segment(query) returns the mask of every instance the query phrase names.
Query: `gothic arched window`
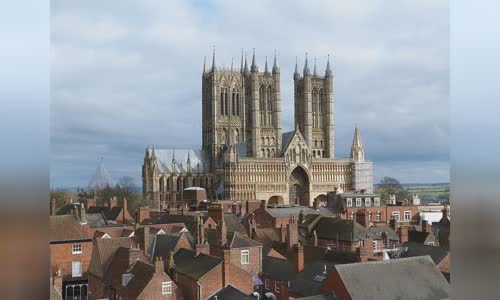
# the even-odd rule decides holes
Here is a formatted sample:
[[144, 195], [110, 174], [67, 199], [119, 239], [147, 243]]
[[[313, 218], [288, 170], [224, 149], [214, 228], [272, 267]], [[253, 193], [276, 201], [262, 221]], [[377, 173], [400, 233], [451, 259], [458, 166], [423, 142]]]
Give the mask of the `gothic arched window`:
[[229, 113], [229, 106], [228, 93], [226, 88], [224, 95], [225, 103], [225, 115], [228, 115]]
[[235, 98], [235, 94], [233, 91], [232, 96], [232, 100], [231, 104], [232, 108], [232, 115], [236, 115], [236, 110], [235, 112], [236, 107]]
[[240, 116], [240, 100], [238, 92], [236, 95], [236, 115]]
[[220, 115], [224, 115], [224, 106], [225, 108], [224, 99], [224, 94], [222, 90], [221, 89], [220, 100]]

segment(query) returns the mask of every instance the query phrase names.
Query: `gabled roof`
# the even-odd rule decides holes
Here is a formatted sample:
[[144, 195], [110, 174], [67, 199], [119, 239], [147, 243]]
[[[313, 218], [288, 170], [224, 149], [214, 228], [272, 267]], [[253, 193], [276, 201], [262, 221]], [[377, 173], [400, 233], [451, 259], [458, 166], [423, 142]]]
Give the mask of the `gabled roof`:
[[450, 297], [450, 285], [429, 256], [422, 256], [418, 257], [406, 258], [348, 264], [334, 265], [344, 285], [352, 299], [446, 299]]
[[305, 220], [302, 226], [311, 226], [310, 230], [316, 230], [317, 235], [319, 239], [324, 239], [348, 241], [355, 241], [364, 240], [367, 236], [368, 232], [367, 229], [360, 224], [353, 220], [349, 220], [331, 217], [319, 216], [318, 220], [318, 216], [308, 215]]
[[89, 268], [89, 272], [93, 274], [102, 278], [110, 263], [112, 258], [116, 252], [120, 247], [129, 248], [133, 247], [136, 244], [133, 238], [126, 237], [124, 238], [96, 239], [94, 242], [91, 260]]
[[155, 240], [153, 243], [153, 253], [150, 257], [156, 257], [160, 256], [165, 260], [169, 255], [170, 251], [174, 251], [178, 245], [182, 237], [187, 239], [192, 251], [195, 247], [195, 241], [193, 236], [188, 232], [184, 232], [182, 233], [174, 233], [168, 234], [156, 235]]
[[389, 237], [390, 240], [399, 240], [399, 238], [397, 234], [390, 226], [386, 225], [381, 225], [383, 226], [372, 226], [367, 228], [368, 231], [374, 240], [377, 235], [379, 239], [380, 238], [382, 237], [382, 233], [386, 233]]
[[248, 233], [247, 232], [245, 228], [240, 222], [238, 216], [232, 213], [225, 213], [224, 216], [224, 221], [226, 225], [228, 233], [229, 232], [238, 232], [244, 234]]
[[224, 261], [218, 257], [201, 253], [197, 257], [195, 252], [185, 249], [181, 248], [175, 255], [174, 253], [175, 269], [176, 271], [189, 276], [197, 280], [220, 264]]
[[121, 212], [122, 212], [123, 207], [120, 207], [116, 206], [111, 208], [102, 206], [92, 206], [87, 208], [87, 213], [91, 214], [102, 213], [106, 219], [106, 220], [110, 220], [114, 221], [119, 217]]
[[410, 242], [414, 242], [422, 244], [425, 242], [431, 233], [432, 232], [427, 232], [417, 231], [411, 230], [413, 231], [408, 231], [408, 239]]
[[440, 263], [449, 253], [446, 249], [439, 247], [435, 246], [431, 246], [413, 242], [407, 242], [403, 244], [405, 251], [399, 256], [403, 258], [405, 257], [409, 257], [424, 256], [429, 255], [433, 261], [436, 265]]
[[207, 299], [210, 300], [247, 300], [256, 299], [245, 294], [236, 288], [231, 285], [227, 285], [227, 286], [222, 288], [209, 298]]
[[239, 248], [254, 247], [258, 247], [263, 245], [260, 243], [238, 232], [234, 232], [230, 240], [229, 244], [229, 248]]
[[70, 214], [72, 215], [60, 215], [50, 216], [50, 243], [57, 242], [69, 241], [84, 240], [91, 240], [91, 236], [86, 233], [83, 226], [80, 222], [76, 215]]
[[[140, 261], [148, 265], [150, 265], [147, 258], [140, 249], [134, 249], [122, 247], [119, 247], [111, 259], [109, 266], [105, 272], [104, 277], [105, 281], [110, 283], [116, 288], [121, 290], [123, 286], [122, 285], [122, 275], [125, 273], [132, 273], [131, 270], [133, 266], [136, 262]], [[138, 259], [130, 264], [129, 260], [129, 252], [136, 252], [134, 255], [138, 254]], [[130, 287], [130, 281], [126, 288]], [[140, 280], [145, 280], [148, 278], [143, 278]]]
[[306, 148], [307, 148], [307, 144], [299, 129], [297, 127], [294, 131], [288, 132], [282, 134], [282, 153], [283, 153], [287, 152], [289, 147], [294, 139], [295, 138], [303, 142]]

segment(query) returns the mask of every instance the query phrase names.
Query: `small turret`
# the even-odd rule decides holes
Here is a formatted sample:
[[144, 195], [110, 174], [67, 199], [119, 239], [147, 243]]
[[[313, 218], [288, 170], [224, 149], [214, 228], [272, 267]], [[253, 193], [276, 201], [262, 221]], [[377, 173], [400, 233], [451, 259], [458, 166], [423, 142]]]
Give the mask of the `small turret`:
[[351, 149], [350, 157], [356, 161], [357, 162], [363, 162], [364, 160], [364, 147], [362, 143], [357, 125], [356, 126], [353, 141]]
[[190, 155], [190, 151], [188, 148], [188, 153], [186, 165], [187, 167], [187, 173], [191, 173], [191, 162]]
[[206, 56], [204, 56], [203, 71], [203, 73], [201, 74], [205, 75], [206, 73]]
[[298, 59], [296, 56], [296, 61], [294, 74], [293, 76], [294, 80], [296, 80], [300, 78], [300, 75], [298, 71]]
[[251, 67], [251, 73], [258, 73], [258, 66], [256, 65], [255, 52], [255, 48], [253, 48], [252, 64]]
[[247, 61], [247, 55], [245, 52], [245, 58], [244, 69], [243, 73], [246, 75], [250, 74], [249, 73]]
[[155, 150], [154, 149], [154, 145], [152, 149], [151, 160], [155, 161], [153, 160], [156, 160]]
[[273, 74], [279, 73], [280, 72], [279, 67], [277, 61], [277, 53], [275, 52], [277, 52], [275, 49], [274, 61], [272, 70]]
[[269, 73], [267, 59], [267, 55], [265, 58], [265, 68], [264, 72], [267, 76]]
[[309, 76], [311, 75], [308, 63], [308, 53], [306, 53], [306, 57], [304, 67], [303, 72], [304, 78], [305, 76]]
[[313, 77], [317, 77], [317, 71], [316, 60], [316, 56], [314, 59], [313, 75]]
[[215, 54], [215, 48], [214, 46], [213, 53], [212, 67], [212, 71], [215, 71], [216, 69]]
[[177, 172], [176, 167], [175, 153], [175, 149], [172, 149], [172, 154], [171, 169], [172, 173], [176, 173]]
[[328, 55], [327, 64], [325, 72], [325, 77], [330, 77], [332, 76], [332, 72], [330, 66], [330, 59], [329, 61], [330, 55]]
[[244, 67], [244, 63], [243, 65], [244, 59], [244, 55], [243, 50], [242, 48], [241, 58], [240, 69], [240, 73], [243, 73]]

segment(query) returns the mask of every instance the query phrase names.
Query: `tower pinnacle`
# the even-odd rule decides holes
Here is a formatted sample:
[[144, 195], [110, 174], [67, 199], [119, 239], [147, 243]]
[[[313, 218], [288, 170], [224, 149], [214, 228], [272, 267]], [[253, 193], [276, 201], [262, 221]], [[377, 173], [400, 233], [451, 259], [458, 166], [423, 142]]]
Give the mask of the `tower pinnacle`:
[[244, 69], [244, 73], [246, 76], [249, 72], [247, 62], [247, 55], [245, 52], [245, 58]]
[[350, 157], [356, 161], [359, 162], [363, 162], [364, 160], [364, 147], [362, 143], [357, 125], [356, 124], [353, 140], [353, 144], [352, 142]]
[[243, 70], [243, 57], [244, 55], [243, 50], [242, 48], [241, 57], [240, 71], [242, 74]]
[[313, 76], [316, 77], [317, 75], [317, 69], [316, 62], [316, 58], [315, 56], [314, 61]]
[[255, 57], [255, 48], [253, 48], [253, 52], [252, 61], [251, 70], [252, 74], [254, 72], [258, 72], [258, 68], [256, 64]]
[[327, 77], [332, 76], [332, 72], [330, 66], [330, 59], [329, 61], [330, 55], [328, 55], [327, 64], [325, 72], [325, 77]]
[[215, 54], [215, 46], [213, 49], [213, 56], [212, 67], [212, 71], [215, 71], [216, 69]]
[[267, 56], [265, 56], [265, 72], [264, 70], [265, 74], [269, 74], [267, 60]]
[[277, 63], [277, 52], [275, 49], [274, 60], [272, 72], [275, 73], [279, 73], [279, 67]]
[[300, 75], [298, 71], [298, 59], [296, 55], [295, 71], [294, 72], [294, 80], [296, 80], [300, 78]]
[[306, 53], [306, 55], [304, 67], [303, 74], [304, 76], [311, 75], [310, 72], [310, 70], [308, 64], [308, 53]]
[[203, 71], [203, 76], [206, 72], [206, 56], [204, 56]]

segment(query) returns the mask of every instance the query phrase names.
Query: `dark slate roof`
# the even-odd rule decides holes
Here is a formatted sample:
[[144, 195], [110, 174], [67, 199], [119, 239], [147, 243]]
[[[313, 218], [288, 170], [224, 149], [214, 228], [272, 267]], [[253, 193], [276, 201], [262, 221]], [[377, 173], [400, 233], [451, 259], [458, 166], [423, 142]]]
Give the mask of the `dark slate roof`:
[[297, 300], [336, 300], [340, 298], [336, 297], [334, 293], [330, 293], [332, 294], [318, 295], [311, 296], [296, 298], [293, 299]]
[[390, 226], [386, 225], [381, 225], [383, 226], [372, 226], [367, 228], [368, 232], [371, 234], [372, 238], [376, 235], [381, 238], [382, 233], [384, 233], [384, 232], [388, 234], [390, 240], [399, 240], [399, 238], [397, 234]]
[[450, 298], [450, 286], [429, 256], [421, 256], [419, 257], [405, 258], [370, 262], [336, 265], [335, 267], [339, 274], [342, 281], [352, 299], [445, 299]]
[[226, 225], [228, 233], [229, 232], [238, 232], [244, 234], [248, 233], [247, 232], [247, 231], [243, 225], [239, 222], [239, 217], [232, 213], [227, 213], [225, 214], [224, 215], [224, 221]]
[[58, 242], [80, 240], [91, 240], [92, 236], [88, 236], [76, 215], [70, 214], [72, 215], [60, 215], [50, 216], [50, 242]]
[[160, 256], [164, 259], [168, 258], [169, 253], [174, 250], [178, 243], [180, 238], [184, 235], [188, 240], [193, 250], [195, 246], [195, 241], [193, 236], [188, 232], [184, 232], [182, 233], [160, 234], [155, 236], [155, 241], [153, 242], [154, 248], [152, 257], [156, 257]]
[[89, 207], [87, 210], [88, 213], [103, 213], [103, 214], [107, 220], [111, 220], [115, 221], [120, 214], [121, 210], [122, 212], [122, 207], [120, 207], [116, 206], [112, 208], [97, 206], [92, 206], [94, 207]]
[[292, 131], [288, 132], [282, 133], [282, 152], [286, 150], [287, 147], [291, 141], [295, 132], [296, 131]]
[[[325, 247], [317, 247], [310, 245], [304, 245], [304, 261], [306, 264], [311, 262], [318, 261], [322, 261], [327, 262], [333, 264], [339, 264], [352, 263], [356, 262], [356, 257], [355, 253], [338, 252], [329, 248]], [[289, 260], [294, 261], [296, 256], [295, 251], [290, 251], [287, 256]]]
[[299, 216], [301, 210], [303, 210], [304, 215], [315, 214], [326, 215], [330, 215], [333, 213], [329, 209], [325, 207], [321, 207], [317, 210], [309, 207], [301, 206], [280, 205], [276, 207], [267, 207], [266, 209], [271, 216], [276, 217], [290, 217], [291, 215], [295, 216]]
[[255, 299], [245, 294], [236, 288], [231, 285], [227, 285], [227, 286], [223, 288], [218, 291], [207, 300], [216, 300], [214, 299], [221, 300], [246, 300]]
[[413, 231], [408, 231], [408, 239], [410, 242], [414, 242], [422, 244], [425, 242], [428, 237], [430, 233], [431, 232]]
[[221, 263], [222, 263], [222, 259], [218, 257], [201, 253], [197, 257], [195, 252], [185, 249], [181, 248], [174, 256], [175, 265], [176, 265], [175, 269], [176, 271], [189, 276], [195, 279], [199, 279], [200, 278]]
[[[338, 238], [339, 240], [348, 241], [352, 240], [357, 241], [365, 239], [368, 233], [367, 229], [360, 224], [353, 220], [348, 220], [337, 218], [320, 216], [320, 218], [313, 227], [311, 231], [316, 230], [318, 238], [334, 240]], [[303, 226], [307, 226], [313, 222], [315, 222], [313, 216], [311, 215], [304, 221]]]
[[400, 255], [401, 258], [408, 257], [424, 256], [428, 255], [432, 258], [433, 262], [437, 265], [448, 255], [448, 251], [443, 248], [435, 246], [431, 246], [413, 242], [407, 242], [403, 244], [404, 250]]
[[229, 247], [232, 248], [238, 248], [255, 247], [262, 246], [260, 243], [238, 232], [234, 232], [229, 240]]
[[88, 213], [86, 214], [87, 220], [87, 222], [91, 228], [95, 228], [116, 227], [121, 227], [125, 225], [120, 224], [115, 224], [109, 223], [105, 217], [102, 213]]
[[62, 207], [56, 212], [56, 215], [64, 215], [73, 214], [73, 210], [76, 209], [77, 209], [78, 206], [82, 206], [80, 202], [73, 202], [75, 203], [70, 203], [66, 204]]

